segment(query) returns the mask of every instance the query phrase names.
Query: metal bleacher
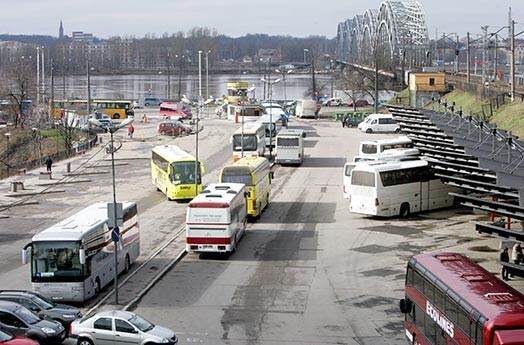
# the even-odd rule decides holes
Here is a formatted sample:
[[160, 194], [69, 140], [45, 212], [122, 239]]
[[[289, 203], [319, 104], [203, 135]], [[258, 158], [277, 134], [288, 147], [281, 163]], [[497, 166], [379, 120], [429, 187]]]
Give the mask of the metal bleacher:
[[[471, 116], [466, 116], [446, 111], [423, 110], [397, 105], [388, 105], [389, 111], [400, 126], [403, 133], [412, 139], [416, 148], [429, 160], [436, 174], [446, 183], [462, 188], [465, 194], [453, 194], [456, 200], [463, 205], [488, 212], [524, 223], [524, 144], [509, 132], [497, 128]], [[511, 221], [487, 223], [474, 222], [476, 231], [505, 238], [524, 242], [524, 233], [523, 229], [515, 230], [510, 228]]]

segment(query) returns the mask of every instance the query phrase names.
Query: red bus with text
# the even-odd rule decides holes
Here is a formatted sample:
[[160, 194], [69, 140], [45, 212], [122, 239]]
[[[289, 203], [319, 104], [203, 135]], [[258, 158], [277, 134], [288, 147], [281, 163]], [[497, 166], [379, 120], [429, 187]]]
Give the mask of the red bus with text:
[[408, 261], [405, 285], [405, 298], [400, 301], [400, 311], [405, 314], [404, 322], [406, 336], [410, 344], [448, 344], [511, 345], [524, 344], [524, 296], [519, 292], [461, 254], [451, 253], [416, 254]]

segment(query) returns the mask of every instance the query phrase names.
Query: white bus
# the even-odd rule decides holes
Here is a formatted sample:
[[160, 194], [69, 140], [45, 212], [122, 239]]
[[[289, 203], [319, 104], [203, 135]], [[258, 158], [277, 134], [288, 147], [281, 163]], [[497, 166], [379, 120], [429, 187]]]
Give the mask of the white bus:
[[363, 154], [354, 156], [352, 162], [346, 162], [344, 166], [343, 179], [343, 192], [344, 198], [349, 199], [349, 187], [351, 183], [351, 170], [355, 167], [357, 163], [371, 162], [382, 161], [402, 161], [415, 160], [420, 159], [420, 153], [418, 149], [414, 148], [398, 148], [394, 149], [387, 149], [380, 153], [372, 154]]
[[304, 157], [304, 143], [303, 138], [305, 137], [305, 133], [303, 129], [282, 129], [279, 133], [276, 138], [276, 143], [275, 162], [281, 164], [293, 164], [300, 165]]
[[[243, 157], [255, 156], [264, 157], [265, 151], [265, 124], [258, 122], [248, 122], [236, 130], [230, 139], [233, 151], [233, 163]], [[243, 136], [243, 142], [241, 141]]]
[[[56, 301], [83, 302], [94, 296], [106, 285], [114, 280], [114, 268], [115, 262], [113, 241], [111, 236], [112, 230], [108, 225], [108, 202], [98, 202], [86, 208], [58, 223], [34, 235], [31, 242], [24, 247], [22, 255], [22, 260], [24, 264], [30, 261], [32, 290]], [[122, 202], [123, 210], [123, 225], [120, 229], [120, 233], [118, 245], [118, 273], [127, 272], [131, 264], [135, 262], [140, 253], [140, 235], [137, 217], [137, 205], [133, 202]]]
[[271, 147], [275, 147], [275, 139], [278, 133], [282, 130], [283, 126], [283, 120], [281, 116], [276, 114], [270, 115], [265, 115], [261, 116], [257, 122], [262, 123], [265, 127], [265, 144], [267, 148]]
[[218, 183], [216, 184], [211, 184], [188, 204], [186, 218], [186, 251], [191, 252], [218, 252], [222, 253], [233, 252], [236, 248], [246, 228], [247, 216], [246, 191], [245, 185], [240, 183]]
[[397, 216], [406, 217], [413, 213], [451, 206], [453, 206], [454, 198], [448, 194], [452, 192], [459, 192], [458, 188], [448, 186], [434, 176], [427, 161], [421, 160], [389, 162], [382, 161], [361, 163], [357, 163], [351, 172], [351, 183], [349, 187], [349, 210], [353, 213], [375, 216], [388, 217]]
[[316, 118], [317, 116], [317, 105], [315, 101], [313, 100], [297, 100], [297, 102], [295, 108], [295, 116], [300, 118], [307, 117]]
[[360, 141], [359, 154], [362, 155], [372, 154], [372, 155], [381, 153], [387, 150], [395, 149], [408, 148], [414, 148], [414, 145], [411, 139], [406, 136], [401, 136], [389, 139], [385, 139], [366, 141]]

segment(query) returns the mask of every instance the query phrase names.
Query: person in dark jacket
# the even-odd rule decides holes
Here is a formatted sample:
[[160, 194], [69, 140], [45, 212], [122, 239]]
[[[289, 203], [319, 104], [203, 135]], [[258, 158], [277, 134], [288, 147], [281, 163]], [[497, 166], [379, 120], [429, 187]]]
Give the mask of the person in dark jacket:
[[46, 168], [47, 168], [47, 172], [51, 173], [53, 161], [50, 156], [49, 156], [45, 162]]
[[[508, 249], [506, 246], [500, 254], [500, 261], [503, 262], [509, 263], [509, 256]], [[508, 276], [509, 275], [509, 271], [507, 267], [503, 265], [502, 266], [502, 276], [503, 280], [507, 281], [510, 280]]]

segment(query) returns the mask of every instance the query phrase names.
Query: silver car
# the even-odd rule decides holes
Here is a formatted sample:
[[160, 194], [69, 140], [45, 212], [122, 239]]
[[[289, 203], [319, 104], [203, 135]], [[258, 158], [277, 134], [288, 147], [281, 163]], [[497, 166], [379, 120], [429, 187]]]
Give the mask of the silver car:
[[105, 310], [91, 316], [76, 320], [71, 324], [70, 337], [77, 340], [77, 345], [110, 345], [123, 343], [128, 344], [137, 344], [141, 345], [148, 344], [178, 344], [178, 339], [174, 331], [151, 323], [135, 313], [117, 310]]

